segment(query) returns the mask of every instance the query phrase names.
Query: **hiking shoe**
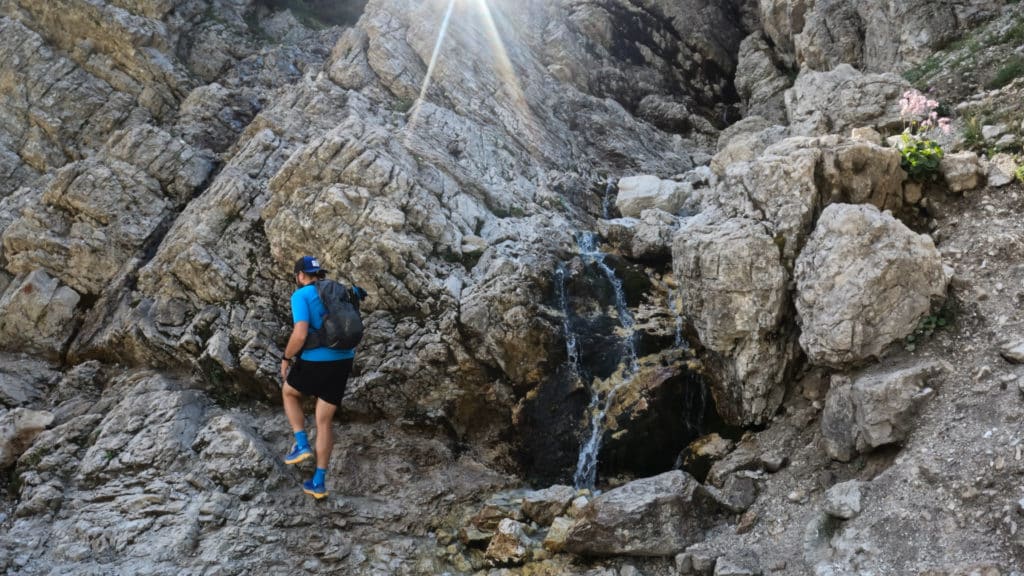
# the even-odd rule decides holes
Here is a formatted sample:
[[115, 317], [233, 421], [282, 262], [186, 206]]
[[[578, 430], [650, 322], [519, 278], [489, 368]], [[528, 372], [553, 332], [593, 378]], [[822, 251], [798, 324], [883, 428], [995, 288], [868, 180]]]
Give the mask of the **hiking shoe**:
[[312, 479], [304, 482], [303, 485], [303, 492], [314, 497], [317, 500], [324, 498], [328, 495], [325, 484], [314, 484]]
[[310, 447], [301, 448], [296, 445], [284, 458], [285, 464], [292, 465], [313, 458], [313, 453]]

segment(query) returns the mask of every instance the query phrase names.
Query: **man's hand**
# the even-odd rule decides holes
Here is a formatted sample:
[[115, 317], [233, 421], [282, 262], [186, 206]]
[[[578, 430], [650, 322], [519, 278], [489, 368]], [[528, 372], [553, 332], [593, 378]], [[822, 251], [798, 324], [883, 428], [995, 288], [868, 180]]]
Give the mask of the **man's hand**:
[[282, 385], [287, 382], [287, 375], [292, 362], [286, 359], [281, 360], [280, 372], [282, 381]]

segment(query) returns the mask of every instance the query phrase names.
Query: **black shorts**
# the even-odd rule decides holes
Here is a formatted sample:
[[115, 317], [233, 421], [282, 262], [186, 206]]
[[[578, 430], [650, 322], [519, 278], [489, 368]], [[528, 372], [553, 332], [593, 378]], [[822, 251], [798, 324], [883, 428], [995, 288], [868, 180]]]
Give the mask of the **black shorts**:
[[353, 359], [349, 359], [334, 361], [309, 361], [298, 359], [292, 366], [287, 378], [287, 383], [303, 394], [309, 396], [313, 396], [336, 406], [340, 405], [353, 364]]

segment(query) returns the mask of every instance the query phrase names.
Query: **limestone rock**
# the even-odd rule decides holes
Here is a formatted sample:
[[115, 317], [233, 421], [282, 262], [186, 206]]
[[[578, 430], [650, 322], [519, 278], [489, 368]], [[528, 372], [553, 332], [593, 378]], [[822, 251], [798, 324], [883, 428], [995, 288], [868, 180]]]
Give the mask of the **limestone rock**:
[[563, 550], [567, 538], [570, 530], [575, 524], [575, 520], [562, 516], [553, 519], [549, 529], [543, 541], [543, 548], [553, 553], [557, 553]]
[[781, 382], [792, 354], [791, 344], [785, 337], [768, 339], [765, 335], [779, 332], [783, 326], [787, 294], [787, 274], [778, 257], [778, 246], [762, 224], [747, 219], [730, 219], [718, 224], [700, 215], [684, 222], [675, 238], [673, 246], [673, 271], [687, 306], [686, 313], [696, 329], [701, 341], [714, 356], [716, 365], [721, 367], [721, 379], [715, 382], [713, 390], [719, 413], [729, 422], [739, 425], [765, 421], [778, 406], [782, 396]]
[[556, 485], [542, 490], [530, 492], [523, 496], [522, 509], [524, 514], [533, 521], [542, 526], [549, 526], [556, 517], [562, 515], [567, 509], [572, 500], [576, 497], [576, 490], [570, 486]]
[[1012, 155], [1005, 153], [999, 153], [994, 156], [988, 164], [986, 179], [988, 185], [994, 187], [1002, 187], [1012, 183], [1015, 179], [1015, 173], [1019, 166]]
[[49, 412], [19, 408], [0, 413], [0, 467], [5, 468], [15, 463], [18, 458], [32, 443], [53, 421], [53, 414]]
[[842, 64], [824, 73], [802, 69], [793, 87], [785, 92], [787, 114], [793, 134], [809, 136], [831, 133], [844, 133], [855, 127], [870, 126], [880, 130], [898, 128], [901, 124], [898, 99], [910, 86], [905, 80], [894, 74], [863, 74], [847, 64]]
[[615, 203], [621, 214], [626, 217], [640, 217], [642, 211], [652, 208], [656, 208], [672, 214], [677, 213], [691, 192], [691, 188], [684, 183], [668, 180], [662, 180], [652, 175], [644, 175], [622, 178], [618, 184], [618, 193]]
[[736, 75], [736, 88], [748, 107], [746, 117], [753, 115], [763, 117], [773, 123], [785, 123], [784, 91], [792, 85], [790, 80], [773, 60], [773, 54], [768, 43], [760, 32], [755, 32], [743, 40], [740, 46]]
[[935, 301], [944, 299], [947, 280], [940, 256], [930, 238], [912, 232], [888, 213], [869, 205], [832, 204], [823, 211], [816, 228], [796, 261], [795, 274], [797, 285], [796, 307], [801, 325], [800, 345], [813, 363], [839, 367], [877, 356], [892, 342], [910, 334]]
[[490, 541], [485, 554], [488, 559], [501, 564], [521, 564], [528, 559], [533, 543], [525, 533], [523, 525], [511, 519], [505, 518], [497, 526], [495, 535]]
[[835, 485], [825, 492], [824, 512], [836, 518], [847, 520], [855, 517], [861, 512], [861, 492], [862, 482], [852, 480]]
[[864, 24], [859, 14], [857, 5], [846, 2], [821, 2], [809, 6], [802, 27], [793, 37], [796, 58], [803, 66], [813, 70], [826, 71], [845, 63], [863, 69], [862, 64], [864, 56]]
[[941, 364], [933, 362], [916, 365], [891, 367], [873, 367], [851, 379], [837, 376], [833, 378], [833, 385], [828, 394], [822, 419], [822, 431], [827, 452], [836, 460], [849, 461], [856, 452], [867, 452], [877, 447], [902, 442], [913, 428], [913, 419], [920, 405], [934, 393], [926, 384], [946, 370]]
[[75, 311], [80, 299], [79, 294], [42, 270], [34, 270], [26, 275], [20, 276], [10, 285], [0, 301], [0, 344], [12, 348], [35, 352], [48, 357], [57, 357], [63, 350], [71, 336]]
[[14, 408], [19, 406], [32, 407], [43, 398], [49, 387], [60, 381], [60, 374], [44, 362], [26, 355], [17, 355], [0, 353], [0, 380], [3, 384], [0, 388], [0, 407]]
[[597, 227], [599, 234], [625, 255], [636, 260], [647, 261], [668, 260], [671, 250], [672, 239], [679, 222], [677, 217], [658, 209], [647, 209], [642, 212], [640, 218], [621, 218], [613, 220], [600, 220]]
[[955, 192], [962, 192], [975, 189], [981, 184], [984, 174], [977, 155], [973, 152], [962, 152], [958, 153], [945, 155], [940, 162], [939, 170], [950, 191]]
[[1015, 364], [1024, 364], [1024, 340], [1009, 341], [1000, 348], [1000, 355], [1008, 362]]
[[755, 553], [748, 550], [746, 554], [734, 552], [720, 557], [716, 560], [713, 575], [716, 576], [760, 576], [762, 572], [759, 559]]
[[777, 125], [772, 125], [759, 116], [750, 116], [740, 121], [723, 131], [719, 138], [718, 145], [719, 150], [712, 159], [711, 168], [719, 175], [724, 175], [730, 166], [742, 162], [748, 162], [754, 160], [769, 146], [784, 139], [789, 135], [788, 128]]
[[681, 471], [672, 471], [654, 477], [637, 480], [611, 490], [590, 501], [568, 534], [565, 549], [575, 554], [602, 556], [611, 555], [672, 556], [700, 539], [701, 531], [699, 513], [694, 506], [694, 495], [700, 485], [692, 477]]

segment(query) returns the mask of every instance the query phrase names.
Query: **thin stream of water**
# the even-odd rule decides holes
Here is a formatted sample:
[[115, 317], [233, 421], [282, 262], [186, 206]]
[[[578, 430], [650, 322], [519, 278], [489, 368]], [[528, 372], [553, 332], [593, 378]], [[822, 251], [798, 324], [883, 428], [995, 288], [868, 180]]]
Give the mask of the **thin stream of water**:
[[593, 391], [588, 411], [591, 415], [589, 438], [582, 445], [574, 477], [574, 485], [578, 488], [593, 488], [596, 480], [598, 457], [605, 428], [605, 421], [608, 408], [613, 404], [617, 391], [631, 380], [638, 371], [638, 360], [635, 345], [635, 321], [627, 306], [622, 282], [616, 275], [614, 271], [605, 261], [605, 254], [598, 249], [596, 237], [591, 233], [581, 235], [578, 241], [580, 254], [584, 261], [597, 267], [613, 287], [616, 310], [620, 324], [624, 331], [623, 337], [627, 358], [620, 374], [612, 376], [618, 380], [602, 399], [598, 392]]

